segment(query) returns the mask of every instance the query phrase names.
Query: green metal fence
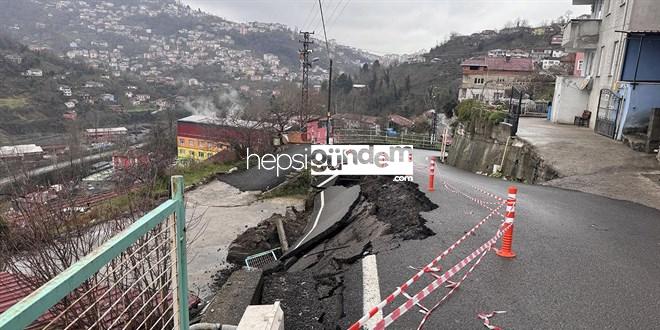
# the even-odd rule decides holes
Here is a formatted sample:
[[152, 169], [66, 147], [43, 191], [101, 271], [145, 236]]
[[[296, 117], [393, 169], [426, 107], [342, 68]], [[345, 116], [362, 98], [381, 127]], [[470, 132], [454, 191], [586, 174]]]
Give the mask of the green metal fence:
[[175, 176], [171, 178], [172, 197], [146, 214], [49, 281], [38, 288], [25, 298], [0, 315], [0, 330], [11, 330], [28, 328], [83, 329], [189, 329], [189, 297], [187, 281], [184, 186], [183, 176]]
[[387, 144], [408, 145], [412, 145], [417, 148], [430, 149], [435, 149], [440, 150], [442, 143], [439, 141], [434, 141], [426, 134], [416, 134], [412, 133], [406, 134], [400, 134], [397, 136], [389, 136], [383, 131], [352, 129], [336, 129], [334, 133], [334, 142], [338, 144]]

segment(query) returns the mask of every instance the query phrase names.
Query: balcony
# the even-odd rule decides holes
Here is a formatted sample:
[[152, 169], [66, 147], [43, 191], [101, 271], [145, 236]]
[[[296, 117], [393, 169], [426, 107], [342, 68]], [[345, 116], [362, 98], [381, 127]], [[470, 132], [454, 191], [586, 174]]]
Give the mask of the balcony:
[[567, 52], [574, 52], [588, 50], [593, 50], [597, 49], [599, 38], [599, 32], [601, 23], [601, 19], [573, 19], [565, 26], [564, 31], [562, 45]]

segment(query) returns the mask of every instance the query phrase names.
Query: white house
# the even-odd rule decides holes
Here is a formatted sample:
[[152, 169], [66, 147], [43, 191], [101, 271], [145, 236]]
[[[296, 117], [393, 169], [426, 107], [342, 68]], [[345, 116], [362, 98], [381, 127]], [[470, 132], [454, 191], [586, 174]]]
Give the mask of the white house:
[[35, 77], [42, 77], [43, 75], [43, 71], [40, 69], [31, 68], [26, 71], [26, 75], [28, 76]]
[[[660, 19], [660, 1], [652, 0], [572, 0], [574, 5], [591, 5], [591, 13], [587, 18], [573, 19], [565, 26], [561, 45], [569, 52], [585, 52], [582, 77], [558, 77], [551, 118], [552, 122], [562, 122], [559, 118], [570, 119], [581, 115], [586, 110], [591, 112], [589, 124], [597, 133], [620, 140], [626, 132], [637, 131], [648, 126], [652, 109], [660, 107]], [[557, 90], [571, 91], [563, 94]]]
[[545, 59], [543, 60], [542, 61], [542, 68], [545, 70], [555, 66], [559, 66], [561, 63], [561, 61], [557, 59]]

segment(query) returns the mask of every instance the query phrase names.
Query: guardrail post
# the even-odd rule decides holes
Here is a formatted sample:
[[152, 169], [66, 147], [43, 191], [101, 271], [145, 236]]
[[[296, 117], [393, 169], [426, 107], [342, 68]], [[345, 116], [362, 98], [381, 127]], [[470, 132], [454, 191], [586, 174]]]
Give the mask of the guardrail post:
[[177, 207], [175, 208], [174, 219], [175, 238], [174, 243], [176, 251], [175, 275], [176, 285], [173, 296], [175, 319], [175, 328], [182, 330], [189, 330], [188, 292], [186, 246], [186, 220], [185, 215], [184, 186], [183, 176], [178, 175], [171, 178], [171, 199], [177, 201]]

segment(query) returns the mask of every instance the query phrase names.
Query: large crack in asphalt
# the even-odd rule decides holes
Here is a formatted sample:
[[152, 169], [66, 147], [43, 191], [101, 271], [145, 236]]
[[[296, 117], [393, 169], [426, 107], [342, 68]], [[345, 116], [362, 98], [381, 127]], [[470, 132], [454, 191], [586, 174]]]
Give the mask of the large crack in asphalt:
[[361, 190], [360, 196], [340, 222], [340, 226], [335, 228], [319, 242], [302, 252], [287, 254], [278, 265], [265, 272], [262, 299], [262, 304], [270, 304], [280, 300], [286, 318], [285, 329], [336, 329], [346, 316], [346, 309], [344, 305], [345, 283], [345, 275], [351, 266], [367, 255], [398, 248], [403, 240], [427, 238], [435, 233], [424, 225], [426, 221], [419, 212], [427, 212], [438, 207], [421, 192], [417, 184], [408, 182], [393, 182], [391, 177], [372, 177], [363, 177], [359, 182]]

